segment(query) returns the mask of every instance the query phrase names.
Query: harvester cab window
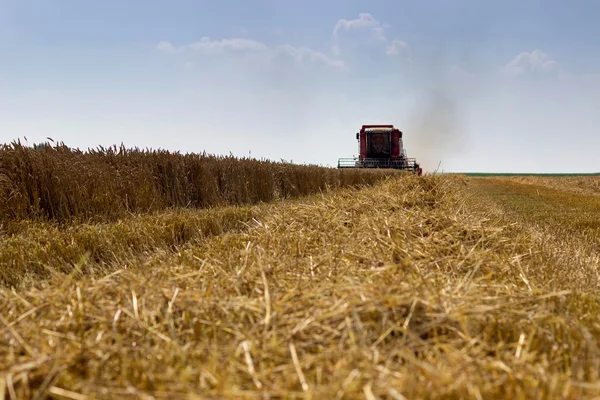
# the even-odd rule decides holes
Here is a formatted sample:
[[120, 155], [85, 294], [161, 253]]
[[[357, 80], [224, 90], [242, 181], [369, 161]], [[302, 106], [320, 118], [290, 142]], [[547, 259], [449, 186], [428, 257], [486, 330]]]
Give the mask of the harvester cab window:
[[389, 157], [391, 153], [391, 130], [376, 130], [367, 132], [367, 136], [368, 156], [375, 158]]

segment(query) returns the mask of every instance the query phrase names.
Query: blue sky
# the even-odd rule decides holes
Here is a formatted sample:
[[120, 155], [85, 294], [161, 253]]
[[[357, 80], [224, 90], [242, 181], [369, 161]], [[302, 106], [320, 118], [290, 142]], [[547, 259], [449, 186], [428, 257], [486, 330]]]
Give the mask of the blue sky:
[[599, 34], [600, 2], [545, 0], [491, 2], [470, 0], [378, 1], [206, 1], [174, 0], [168, 1], [0, 0], [0, 142], [21, 138], [35, 144], [49, 137], [80, 149], [117, 144], [192, 152], [203, 152], [288, 160], [334, 166], [338, 158], [357, 154], [355, 134], [363, 123], [392, 123], [404, 131], [407, 152], [430, 170], [441, 164], [445, 171], [574, 172], [600, 171], [600, 47]]

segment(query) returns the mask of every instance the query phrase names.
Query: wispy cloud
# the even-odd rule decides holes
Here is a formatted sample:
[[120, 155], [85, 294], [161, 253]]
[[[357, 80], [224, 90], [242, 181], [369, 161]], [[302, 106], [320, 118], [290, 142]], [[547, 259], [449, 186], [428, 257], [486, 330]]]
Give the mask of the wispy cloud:
[[345, 31], [349, 31], [355, 29], [360, 29], [369, 28], [373, 34], [375, 38], [381, 41], [387, 41], [382, 24], [374, 18], [371, 14], [367, 13], [360, 13], [358, 19], [351, 20], [343, 19], [338, 20], [334, 28], [333, 33], [334, 36], [337, 36], [341, 30]]
[[160, 51], [167, 53], [175, 53], [179, 51], [172, 43], [166, 41], [162, 41], [157, 44], [156, 48]]
[[502, 72], [507, 75], [515, 77], [527, 74], [556, 72], [558, 69], [558, 63], [546, 53], [538, 49], [536, 49], [530, 52], [522, 52], [515, 57], [502, 68]]
[[410, 59], [410, 48], [404, 41], [396, 39], [391, 42], [387, 47], [386, 54], [392, 56], [402, 56]]
[[[338, 56], [342, 54], [341, 46], [344, 36], [352, 31], [360, 32], [361, 31], [366, 32], [365, 38], [374, 45], [383, 45], [385, 48], [385, 54], [392, 56], [401, 56], [410, 57], [410, 49], [408, 45], [405, 41], [398, 39], [389, 40], [385, 32], [391, 25], [381, 23], [369, 13], [360, 13], [357, 19], [342, 19], [338, 20], [334, 27], [333, 31], [334, 45], [332, 50], [334, 54]], [[357, 40], [356, 36], [349, 40]]]
[[200, 54], [204, 55], [234, 53], [263, 53], [267, 59], [272, 59], [277, 56], [282, 55], [286, 55], [298, 62], [314, 61], [330, 67], [343, 68], [345, 65], [343, 61], [318, 51], [305, 47], [296, 47], [289, 44], [270, 46], [262, 42], [256, 40], [244, 38], [212, 39], [209, 37], [202, 37], [199, 41], [188, 44], [177, 46], [167, 41], [162, 41], [157, 44], [156, 48], [160, 51], [173, 54], [177, 53], [192, 54]]
[[329, 66], [334, 67], [343, 68], [345, 65], [343, 61], [339, 59], [330, 57], [324, 53], [313, 50], [309, 48], [303, 47], [295, 47], [288, 44], [286, 45], [277, 46], [275, 49], [276, 52], [288, 54], [294, 59], [299, 62], [306, 61], [316, 61]]
[[[382, 53], [392, 57], [411, 58], [411, 49], [405, 41], [398, 39], [389, 40], [385, 32], [390, 26], [380, 22], [369, 13], [360, 13], [357, 19], [339, 19], [335, 25], [332, 32], [334, 43], [331, 53], [327, 53], [303, 46], [295, 46], [290, 44], [272, 45], [247, 37], [238, 37], [217, 39], [206, 36], [195, 42], [179, 45], [174, 44], [168, 41], [160, 41], [156, 46], [157, 50], [170, 54], [180, 54], [191, 55], [195, 54], [206, 55], [231, 54], [263, 54], [264, 60], [271, 61], [283, 55], [289, 57], [298, 63], [311, 62], [335, 68], [347, 68], [340, 48], [341, 43], [349, 44], [351, 48], [355, 44], [366, 41], [373, 45], [382, 46]], [[358, 35], [350, 35], [351, 31]], [[277, 34], [281, 33], [280, 29]]]
[[214, 40], [209, 37], [202, 37], [199, 41], [180, 46], [176, 46], [171, 43], [163, 40], [156, 45], [158, 50], [170, 53], [180, 53], [189, 51], [204, 53], [214, 53], [250, 51], [264, 51], [268, 50], [268, 46], [263, 43], [251, 39], [241, 38], [235, 38]]

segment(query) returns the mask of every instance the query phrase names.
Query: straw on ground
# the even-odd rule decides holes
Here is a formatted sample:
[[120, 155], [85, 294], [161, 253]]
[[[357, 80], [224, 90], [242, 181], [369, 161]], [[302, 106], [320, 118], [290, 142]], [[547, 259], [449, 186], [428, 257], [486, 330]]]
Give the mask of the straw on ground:
[[[600, 395], [598, 300], [593, 244], [600, 236], [582, 198], [575, 199], [569, 214], [552, 213], [552, 191], [537, 207], [528, 185], [504, 186], [495, 181], [445, 176], [402, 176], [362, 189], [342, 188], [292, 201], [206, 210], [171, 210], [152, 215], [131, 216], [120, 221], [59, 226], [34, 222], [1, 240], [19, 240], [29, 245], [16, 253], [15, 247], [0, 247], [3, 273], [18, 286], [0, 288], [0, 393], [6, 397], [121, 398], [292, 398], [580, 398]], [[574, 240], [563, 239], [562, 232], [572, 232], [587, 219], [591, 227]], [[557, 220], [542, 224], [551, 213]], [[10, 260], [21, 267], [11, 272]]]

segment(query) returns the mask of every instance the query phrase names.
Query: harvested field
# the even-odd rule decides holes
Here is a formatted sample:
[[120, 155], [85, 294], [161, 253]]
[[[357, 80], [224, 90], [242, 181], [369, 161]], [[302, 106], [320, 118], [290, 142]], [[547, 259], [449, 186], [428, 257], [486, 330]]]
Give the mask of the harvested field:
[[571, 176], [557, 177], [535, 176], [512, 176], [510, 177], [496, 177], [493, 179], [500, 179], [512, 182], [527, 184], [537, 186], [542, 186], [561, 191], [567, 191], [582, 194], [587, 194], [600, 195], [600, 176]]
[[[3, 282], [0, 291], [0, 394], [8, 398], [311, 398], [315, 399], [492, 398], [586, 398], [600, 395], [597, 259], [592, 258], [598, 238], [595, 196], [566, 194], [553, 189], [486, 178], [406, 175], [386, 178], [367, 188], [325, 188], [322, 193], [268, 204], [242, 205], [203, 210], [175, 209], [124, 217], [117, 221], [57, 224], [24, 219], [12, 233], [3, 232], [0, 254]], [[590, 229], [578, 232], [587, 220]]]
[[490, 178], [472, 180], [473, 194], [479, 199], [478, 204], [483, 206], [489, 214], [516, 224], [533, 238], [537, 249], [543, 254], [545, 259], [552, 260], [541, 272], [547, 275], [543, 280], [546, 287], [578, 289], [587, 291], [600, 289], [600, 205], [600, 196], [592, 193], [597, 181], [595, 177], [578, 178], [589, 182], [590, 189], [579, 192], [574, 191], [567, 178], [553, 178], [555, 182], [548, 178], [530, 178], [524, 183], [503, 179]]

